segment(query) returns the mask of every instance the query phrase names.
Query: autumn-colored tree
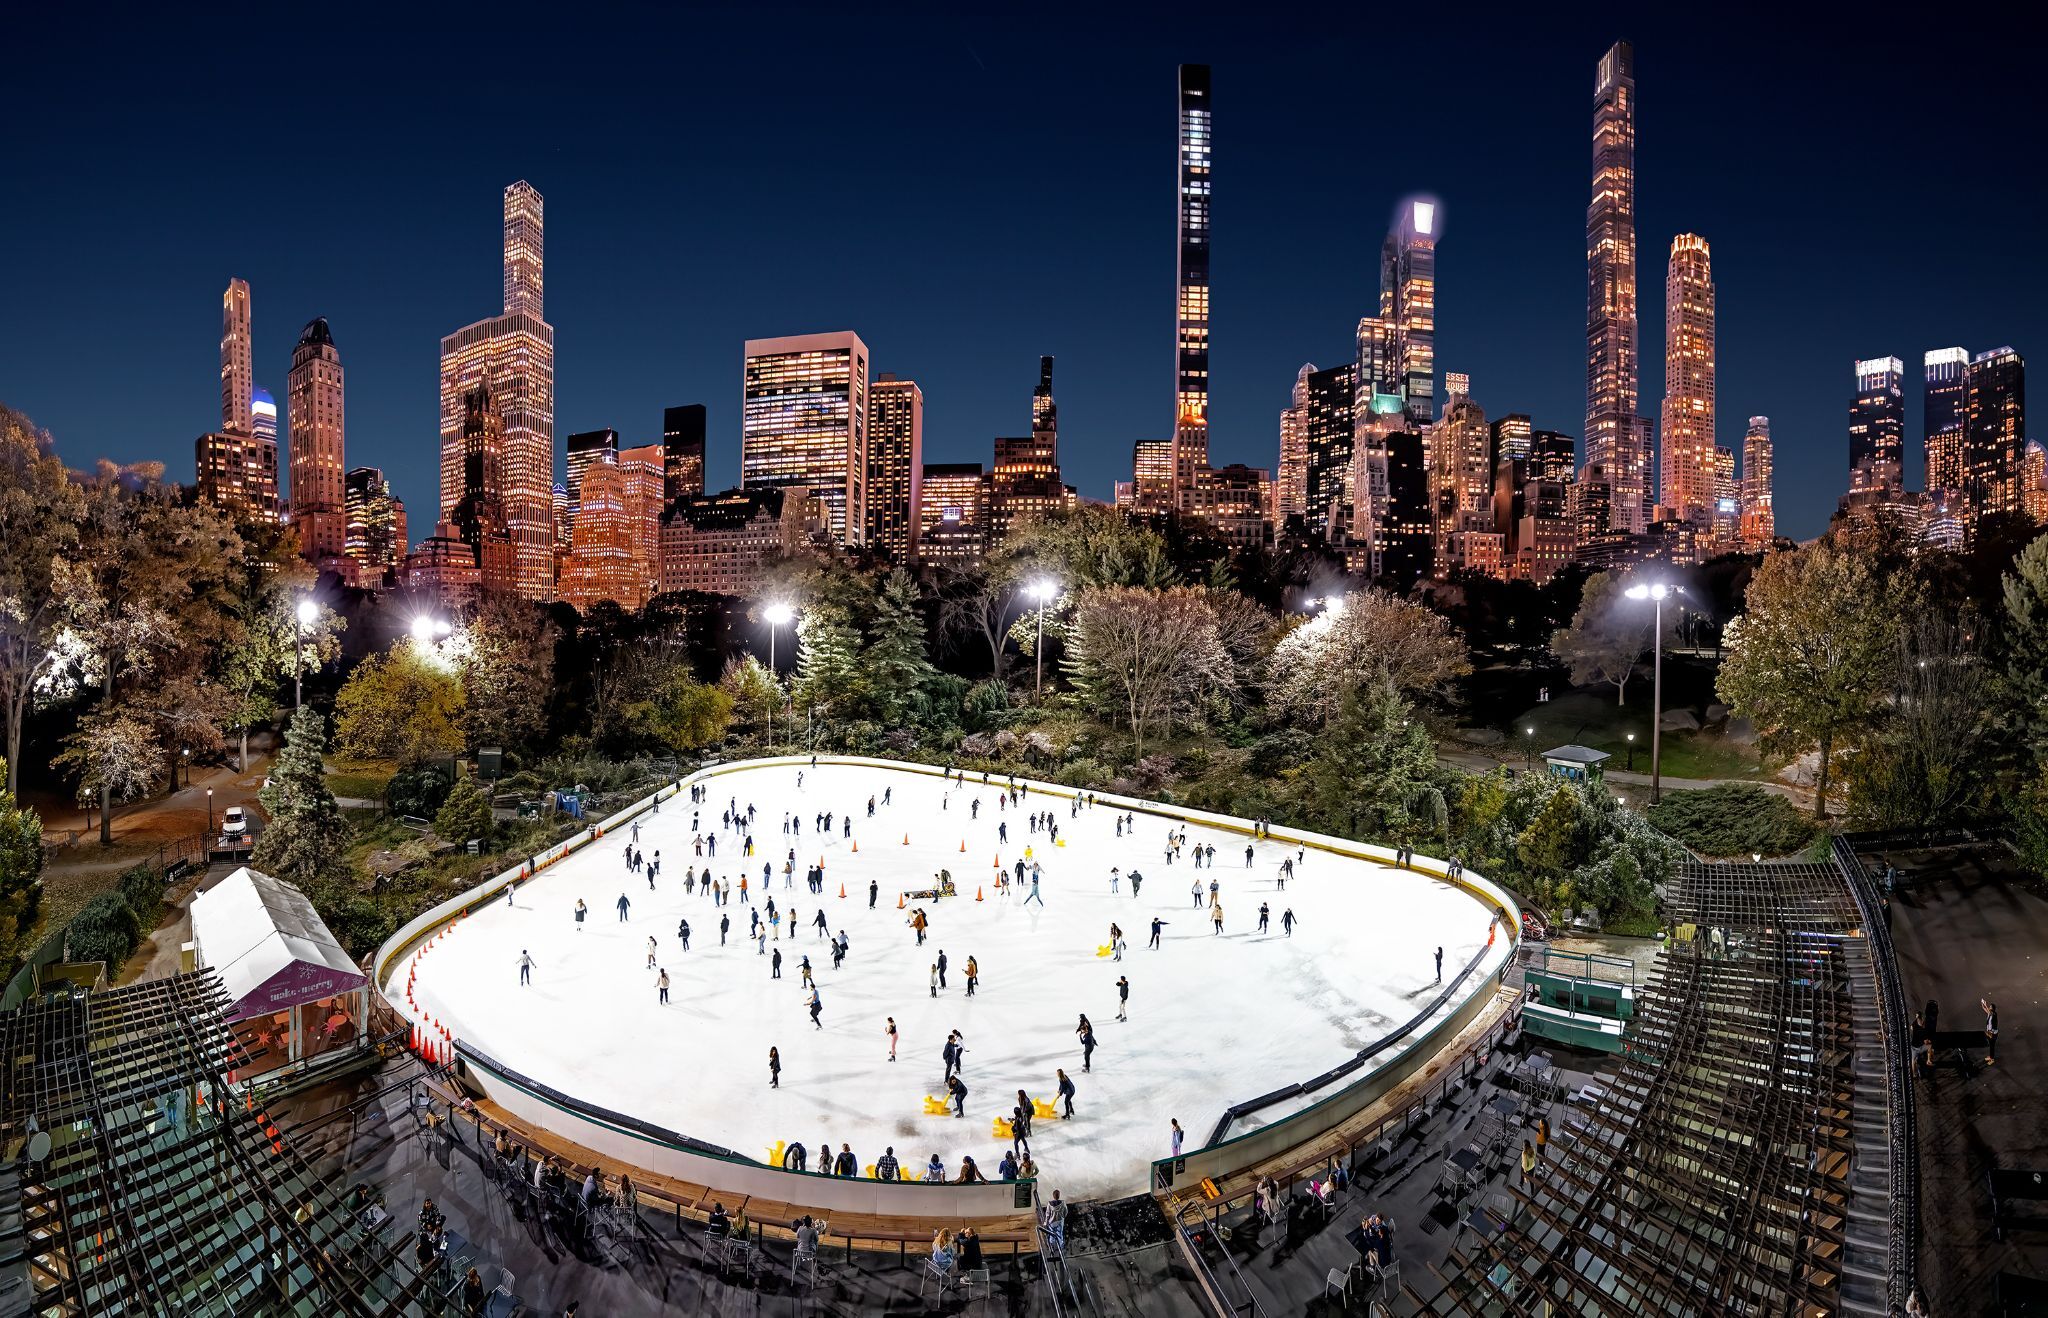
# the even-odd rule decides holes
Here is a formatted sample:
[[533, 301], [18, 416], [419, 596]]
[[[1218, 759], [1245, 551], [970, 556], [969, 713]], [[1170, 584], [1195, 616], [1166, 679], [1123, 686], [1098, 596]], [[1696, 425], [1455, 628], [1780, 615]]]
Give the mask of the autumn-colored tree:
[[546, 728], [548, 703], [553, 691], [554, 659], [559, 630], [540, 609], [521, 600], [488, 600], [462, 630], [453, 649], [465, 696], [462, 725], [470, 745], [530, 746]]
[[1182, 587], [1159, 590], [1120, 586], [1086, 590], [1077, 597], [1066, 667], [1075, 689], [1096, 709], [1119, 716], [1130, 729], [1136, 754], [1141, 756], [1148, 731], [1169, 734], [1176, 721], [1192, 713], [1206, 695], [1227, 687], [1234, 680], [1230, 658], [1219, 637], [1215, 616], [1202, 590]]
[[[1628, 583], [1621, 573], [1601, 572], [1587, 578], [1579, 609], [1571, 625], [1552, 634], [1550, 649], [1570, 668], [1570, 679], [1575, 685], [1612, 684], [1617, 687], [1617, 704], [1625, 704], [1625, 690], [1638, 664], [1655, 639], [1657, 610], [1650, 603], [1627, 600], [1624, 592]], [[1662, 609], [1665, 628], [1664, 644], [1669, 647], [1676, 640], [1679, 610], [1674, 606]]]
[[1295, 625], [1276, 645], [1269, 663], [1268, 697], [1275, 712], [1300, 726], [1327, 726], [1349, 691], [1384, 677], [1404, 699], [1414, 700], [1442, 694], [1455, 679], [1472, 671], [1466, 651], [1443, 618], [1423, 605], [1372, 588], [1345, 595], [1341, 603]]
[[71, 479], [47, 435], [21, 414], [0, 406], [0, 724], [6, 732], [0, 755], [7, 763], [5, 786], [10, 793], [19, 791], [21, 733], [29, 711], [60, 665], [63, 611], [52, 582], [53, 565], [75, 547], [84, 506], [84, 489]]
[[41, 821], [35, 812], [19, 806], [12, 792], [0, 786], [0, 958], [9, 955], [18, 936], [32, 925], [39, 904], [44, 856], [41, 843]]
[[461, 725], [465, 702], [460, 681], [442, 662], [408, 639], [381, 655], [372, 655], [357, 667], [336, 697], [336, 746], [344, 755], [364, 759], [391, 759], [404, 766], [460, 752], [466, 744]]
[[1768, 747], [1789, 751], [1819, 748], [1815, 817], [1825, 819], [1833, 756], [1884, 708], [1898, 651], [1901, 617], [1912, 606], [1859, 555], [1823, 540], [1803, 548], [1769, 553], [1747, 589], [1745, 613], [1728, 626], [1727, 657], [1718, 675], [1717, 692], [1735, 714], [1752, 719]]

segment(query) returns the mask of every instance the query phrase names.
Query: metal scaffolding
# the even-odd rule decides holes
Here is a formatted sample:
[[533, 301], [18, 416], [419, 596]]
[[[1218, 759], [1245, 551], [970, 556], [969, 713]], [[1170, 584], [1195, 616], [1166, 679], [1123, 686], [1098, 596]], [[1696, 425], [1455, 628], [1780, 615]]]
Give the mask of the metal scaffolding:
[[334, 1314], [362, 1318], [445, 1312], [445, 1300], [394, 1246], [359, 1226], [336, 1179], [318, 1174], [289, 1144], [263, 1109], [236, 1094], [228, 1079], [245, 1060], [225, 1022], [228, 995], [210, 971], [87, 994], [77, 993], [35, 1001], [0, 1016], [0, 1144], [18, 1159], [22, 1217], [0, 1250], [27, 1263], [32, 1314], [52, 1318], [110, 1314]]
[[1808, 1315], [1886, 1311], [1886, 1249], [1881, 1221], [1892, 1155], [1884, 1139], [1884, 1041], [1862, 915], [1844, 875], [1831, 865], [1693, 865], [1679, 874], [1665, 900], [1673, 927], [1692, 925], [1689, 939], [1674, 941], [1639, 1001], [1635, 1029], [1619, 1074], [1574, 1099], [1528, 1185], [1496, 1197], [1490, 1212], [1462, 1228], [1431, 1297], [1408, 1293], [1425, 1315]]

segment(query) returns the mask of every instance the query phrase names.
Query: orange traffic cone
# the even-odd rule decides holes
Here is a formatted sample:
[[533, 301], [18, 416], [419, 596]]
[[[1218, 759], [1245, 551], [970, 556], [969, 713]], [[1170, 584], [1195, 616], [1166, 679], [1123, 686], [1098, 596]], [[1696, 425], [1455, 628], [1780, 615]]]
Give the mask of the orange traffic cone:
[[857, 839], [852, 842], [852, 851], [857, 854], [858, 851], [858, 844]]
[[975, 900], [978, 902], [984, 901], [982, 888], [978, 885]]
[[992, 868], [997, 869], [1001, 869], [1001, 864], [999, 855], [992, 858]]
[[966, 850], [964, 838], [960, 842], [960, 852], [964, 854]]
[[842, 900], [847, 896], [844, 884], [840, 885], [839, 896]]
[[903, 894], [899, 892], [898, 910], [905, 909], [906, 904], [905, 899]]
[[903, 838], [903, 845], [909, 845], [909, 838], [907, 832], [906, 832]]

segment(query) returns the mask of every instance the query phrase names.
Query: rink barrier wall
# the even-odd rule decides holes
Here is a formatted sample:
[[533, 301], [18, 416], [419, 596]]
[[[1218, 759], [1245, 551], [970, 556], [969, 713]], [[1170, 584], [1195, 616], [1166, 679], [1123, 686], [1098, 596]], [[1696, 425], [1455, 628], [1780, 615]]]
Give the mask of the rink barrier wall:
[[831, 1177], [775, 1167], [572, 1097], [505, 1067], [471, 1045], [458, 1041], [455, 1048], [468, 1073], [503, 1110], [529, 1125], [549, 1131], [624, 1165], [706, 1187], [735, 1206], [748, 1197], [829, 1213], [856, 1213], [898, 1217], [954, 1217], [979, 1221], [1014, 1216], [1031, 1205], [1032, 1180], [996, 1181], [967, 1185]]
[[[403, 1015], [402, 993], [395, 999], [387, 989], [394, 969], [405, 955], [444, 927], [531, 877], [693, 786], [728, 774], [769, 767], [848, 766], [944, 778], [949, 767], [920, 762], [851, 755], [790, 755], [711, 763], [409, 921], [378, 949], [373, 980], [387, 1001]], [[1264, 1161], [1336, 1128], [1421, 1068], [1433, 1054], [1431, 1045], [1452, 1037], [1483, 1009], [1491, 995], [1476, 992], [1387, 1066], [1301, 1112], [1241, 1136], [1153, 1165], [1154, 1189], [1191, 1174], [1222, 1176]], [[1509, 965], [1521, 931], [1520, 905], [1510, 893], [1482, 877], [1443, 861], [1418, 855], [1399, 867], [1395, 849], [1305, 830], [1273, 828], [1264, 839], [1404, 869], [1443, 881], [1491, 908], [1487, 919], [1502, 921], [1508, 937], [1503, 967]], [[1171, 804], [1017, 777], [1013, 781], [1033, 795], [1069, 800], [1084, 796], [1123, 812], [1196, 825], [1249, 838], [1256, 836], [1251, 820]], [[615, 1147], [660, 1147], [687, 1138], [665, 1131], [650, 1139], [576, 1114], [586, 1106], [564, 1095], [556, 1096], [575, 1108], [532, 1097], [506, 1078], [500, 1087], [529, 1095], [525, 1101], [536, 1106], [535, 1124], [551, 1129], [550, 1114], [593, 1132], [604, 1130]], [[889, 1213], [932, 1212], [933, 1199], [893, 1208], [863, 1208], [789, 1196], [787, 1182], [761, 1192], [813, 1207]], [[763, 1172], [775, 1177], [847, 1187], [858, 1183], [789, 1172], [734, 1155], [734, 1161], [711, 1159], [718, 1167]], [[1014, 778], [991, 772], [985, 784], [975, 783], [972, 771], [961, 771], [967, 786], [1007, 787]], [[870, 1183], [874, 1190], [932, 1192], [951, 1187]], [[609, 1155], [612, 1149], [564, 1129], [561, 1133]], [[1301, 1089], [1296, 1085], [1252, 1101], [1275, 1101]], [[705, 1159], [672, 1145], [673, 1157]], [[482, 1056], [457, 1038], [457, 1046], [471, 1056]], [[612, 1113], [608, 1120], [643, 1125]], [[614, 1154], [631, 1165], [631, 1154]]]

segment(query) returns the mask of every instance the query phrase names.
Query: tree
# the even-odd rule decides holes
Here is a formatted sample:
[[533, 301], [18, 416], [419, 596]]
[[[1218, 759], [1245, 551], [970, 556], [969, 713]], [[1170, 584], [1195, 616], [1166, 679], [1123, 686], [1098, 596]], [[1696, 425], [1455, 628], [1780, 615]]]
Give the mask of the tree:
[[313, 625], [304, 624], [298, 617], [298, 603], [314, 586], [317, 575], [299, 553], [296, 531], [288, 527], [274, 530], [258, 525], [243, 530], [244, 550], [234, 567], [224, 609], [228, 629], [218, 662], [218, 684], [232, 699], [223, 727], [239, 737], [238, 764], [243, 771], [248, 767], [248, 736], [252, 727], [274, 720], [283, 710], [281, 694], [297, 660], [310, 670], [330, 662], [340, 654], [339, 636], [347, 621], [337, 610], [322, 610]]
[[742, 735], [751, 736], [764, 727], [772, 712], [784, 699], [781, 683], [759, 659], [750, 654], [729, 660], [717, 687], [728, 696]]
[[797, 624], [798, 661], [790, 689], [791, 705], [825, 713], [828, 717], [843, 708], [858, 709], [866, 693], [866, 681], [859, 664], [860, 638], [856, 627], [835, 608], [820, 606], [806, 609]]
[[1269, 668], [1268, 696], [1275, 710], [1290, 721], [1309, 726], [1327, 726], [1350, 690], [1385, 678], [1407, 700], [1441, 695], [1455, 679], [1472, 671], [1466, 651], [1443, 618], [1422, 605], [1372, 588], [1345, 595], [1342, 603], [1296, 625], [1275, 645]]
[[723, 740], [733, 719], [734, 697], [721, 687], [693, 681], [685, 672], [680, 671], [661, 699], [655, 721], [655, 731], [669, 747], [684, 753], [697, 752], [716, 745]]
[[64, 614], [52, 583], [53, 565], [76, 545], [84, 503], [83, 489], [71, 479], [47, 435], [21, 414], [0, 406], [0, 724], [6, 732], [0, 755], [6, 762], [5, 789], [18, 793], [21, 735], [28, 712], [62, 662], [60, 624]]
[[1311, 800], [1318, 819], [1331, 830], [1362, 839], [1408, 841], [1440, 834], [1447, 821], [1435, 763], [1435, 749], [1425, 729], [1412, 716], [1413, 710], [1388, 677], [1380, 674], [1348, 687], [1328, 728], [1318, 741], [1321, 751], [1308, 767]]
[[[1625, 704], [1625, 688], [1644, 652], [1650, 649], [1655, 638], [1657, 610], [1646, 602], [1629, 601], [1624, 594], [1626, 582], [1620, 573], [1604, 572], [1588, 577], [1577, 613], [1571, 626], [1555, 631], [1550, 642], [1552, 651], [1570, 667], [1570, 679], [1576, 686], [1607, 682], [1617, 686], [1617, 704]], [[1666, 646], [1675, 640], [1678, 609], [1664, 609]]]
[[1990, 757], [1984, 751], [1991, 732], [1986, 715], [1993, 681], [1973, 643], [1978, 625], [1933, 609], [1920, 609], [1899, 628], [1888, 706], [1846, 765], [1850, 815], [1865, 826], [1882, 830], [1950, 823], [1977, 802], [1988, 775]]
[[995, 574], [1014, 584], [1048, 575], [1071, 593], [1094, 587], [1129, 586], [1159, 589], [1180, 584], [1183, 575], [1173, 564], [1166, 536], [1117, 509], [1084, 503], [1074, 508], [1051, 511], [1017, 523], [990, 556]]
[[39, 906], [44, 855], [41, 843], [41, 822], [36, 812], [20, 807], [12, 791], [0, 786], [0, 957], [10, 952], [18, 936], [32, 926]]
[[860, 668], [867, 682], [874, 714], [883, 724], [897, 726], [916, 717], [921, 722], [926, 707], [926, 689], [936, 672], [927, 655], [924, 622], [919, 612], [917, 589], [908, 574], [898, 567], [887, 576], [877, 598], [874, 616], [869, 626], [869, 640], [861, 656]]
[[1133, 738], [1135, 755], [1142, 756], [1146, 731], [1155, 727], [1169, 734], [1176, 719], [1193, 711], [1206, 693], [1228, 686], [1233, 677], [1228, 656], [1218, 636], [1215, 617], [1201, 590], [1182, 587], [1160, 590], [1118, 586], [1085, 590], [1076, 599], [1072, 642], [1065, 661], [1071, 679], [1083, 699], [1102, 711], [1115, 711], [1127, 723]]
[[443, 840], [461, 845], [475, 839], [489, 839], [495, 824], [490, 801], [473, 775], [460, 775], [434, 819], [434, 830]]
[[466, 746], [461, 726], [465, 703], [462, 688], [454, 674], [408, 639], [384, 653], [363, 660], [336, 697], [336, 746], [343, 754], [360, 759], [393, 759], [403, 766], [460, 752]]
[[470, 745], [531, 746], [546, 728], [548, 703], [554, 689], [554, 657], [560, 632], [542, 611], [524, 601], [488, 600], [460, 633], [454, 650], [465, 697], [461, 725]]
[[52, 764], [70, 770], [78, 779], [81, 801], [97, 798], [101, 811], [101, 842], [111, 843], [109, 815], [114, 803], [134, 799], [165, 773], [167, 757], [149, 722], [140, 712], [115, 706], [101, 706], [86, 714], [63, 740], [63, 747]]
[[1006, 682], [1010, 631], [1026, 602], [1024, 594], [1006, 574], [984, 568], [949, 571], [940, 580], [938, 625], [941, 637], [951, 643], [977, 640], [989, 649], [991, 678], [1000, 684]]
[[261, 871], [310, 892], [316, 884], [345, 882], [350, 875], [346, 854], [350, 830], [325, 779], [326, 732], [321, 715], [310, 706], [301, 706], [292, 717], [283, 747], [259, 796], [269, 819], [252, 852], [251, 863]]
[[1728, 626], [1728, 655], [1718, 675], [1717, 692], [1733, 713], [1753, 719], [1767, 747], [1797, 749], [1817, 744], [1819, 755], [1815, 816], [1825, 820], [1832, 758], [1838, 747], [1882, 711], [1892, 676], [1901, 610], [1909, 605], [1858, 556], [1821, 540], [1808, 547], [1768, 554], [1747, 590], [1747, 611]]
[[2002, 579], [2003, 625], [2000, 641], [1999, 692], [2006, 715], [2038, 767], [2048, 765], [2048, 535], [2042, 535], [2025, 546]]

